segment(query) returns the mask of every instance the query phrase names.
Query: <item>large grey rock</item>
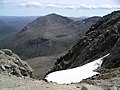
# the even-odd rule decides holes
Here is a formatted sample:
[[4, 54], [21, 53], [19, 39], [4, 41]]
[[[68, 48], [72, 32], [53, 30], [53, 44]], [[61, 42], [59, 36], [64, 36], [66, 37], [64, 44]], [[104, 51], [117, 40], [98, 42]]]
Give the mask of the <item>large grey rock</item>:
[[13, 54], [11, 50], [7, 49], [2, 49], [2, 51], [6, 54], [11, 56]]
[[113, 86], [112, 88], [111, 86], [109, 90], [119, 90], [117, 87]]
[[11, 50], [7, 49], [3, 49], [1, 50], [0, 51], [0, 69], [1, 67], [0, 73], [5, 72], [7, 72], [9, 74], [14, 74], [14, 75], [22, 77], [22, 76], [26, 76], [33, 77], [33, 71], [31, 67], [27, 64], [28, 63], [20, 59], [20, 57], [12, 52]]
[[84, 86], [80, 89], [83, 90], [88, 90], [87, 87]]
[[0, 54], [6, 54], [4, 52], [0, 50]]

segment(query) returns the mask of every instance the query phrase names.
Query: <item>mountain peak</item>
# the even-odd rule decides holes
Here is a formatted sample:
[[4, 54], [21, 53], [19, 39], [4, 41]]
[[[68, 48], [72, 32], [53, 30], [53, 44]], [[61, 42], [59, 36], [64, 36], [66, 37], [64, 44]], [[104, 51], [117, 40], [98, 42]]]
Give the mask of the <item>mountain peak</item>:
[[[27, 25], [20, 33], [25, 31], [28, 30], [32, 30], [33, 31], [32, 27], [33, 28], [35, 29], [33, 30], [39, 30], [39, 28], [42, 28], [44, 30], [49, 27], [54, 27], [58, 28], [59, 26], [63, 26], [72, 22], [73, 20], [70, 19], [66, 17], [59, 15], [58, 15], [54, 13], [50, 14], [49, 14], [45, 16], [42, 16], [38, 18], [32, 22]], [[54, 29], [56, 28], [51, 28]]]
[[[62, 25], [69, 23], [73, 21], [74, 20], [72, 20], [67, 17], [63, 16], [53, 13], [52, 14], [48, 14], [48, 15], [41, 17], [48, 21], [52, 21], [51, 22], [55, 21], [57, 23], [61, 22], [62, 23], [64, 24]], [[39, 20], [41, 18], [40, 16]]]
[[55, 13], [52, 13], [45, 16], [61, 16]]

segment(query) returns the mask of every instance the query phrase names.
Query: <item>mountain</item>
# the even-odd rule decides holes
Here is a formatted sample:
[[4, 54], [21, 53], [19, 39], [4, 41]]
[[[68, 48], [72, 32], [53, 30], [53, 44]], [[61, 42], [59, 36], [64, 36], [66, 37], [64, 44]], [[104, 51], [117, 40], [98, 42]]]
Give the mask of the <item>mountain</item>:
[[[14, 36], [14, 37], [1, 41], [2, 45], [1, 44], [0, 48], [9, 48], [22, 57], [27, 58], [31, 58], [41, 56], [45, 56], [57, 54], [61, 53], [67, 50], [72, 46], [81, 38], [91, 25], [95, 23], [95, 21], [93, 22], [92, 23], [90, 19], [90, 24], [88, 19], [88, 21], [84, 23], [84, 21], [77, 21], [77, 22], [70, 19], [66, 17], [55, 14], [48, 14], [50, 15], [43, 16], [38, 18], [24, 27], [25, 28]], [[96, 19], [96, 20], [97, 21], [99, 18]], [[8, 42], [5, 42], [6, 41]]]
[[78, 31], [77, 32], [77, 34], [79, 37], [84, 36], [85, 33], [87, 32], [91, 25], [95, 24], [101, 17], [96, 16], [92, 16], [94, 17], [90, 17], [82, 20], [76, 21], [74, 21], [68, 25], [66, 27], [72, 30]]
[[104, 60], [103, 58], [103, 62], [101, 67], [104, 68], [110, 69], [111, 68], [116, 68], [120, 67], [120, 34], [120, 11], [116, 11], [103, 17], [95, 24], [90, 27], [89, 31], [86, 32], [85, 36], [82, 37], [79, 42], [75, 45], [74, 45], [72, 49], [68, 51], [68, 53], [64, 56], [58, 59], [57, 60], [54, 67], [47, 73], [49, 73], [55, 71], [63, 70], [65, 69], [72, 68], [84, 65], [85, 64], [94, 61], [94, 60], [99, 58], [107, 54], [110, 54]]
[[0, 20], [1, 20], [7, 24], [8, 25], [15, 28], [17, 32], [21, 31], [27, 24], [31, 22], [37, 18], [39, 17], [37, 16], [0, 16]]
[[9, 36], [10, 35], [15, 33], [16, 31], [16, 29], [8, 25], [1, 20], [0, 21], [0, 40]]

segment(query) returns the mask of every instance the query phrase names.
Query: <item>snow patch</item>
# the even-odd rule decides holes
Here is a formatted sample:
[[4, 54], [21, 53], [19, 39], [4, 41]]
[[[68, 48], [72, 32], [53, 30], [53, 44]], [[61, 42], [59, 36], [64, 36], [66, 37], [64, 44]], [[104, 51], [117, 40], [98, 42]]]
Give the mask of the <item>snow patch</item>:
[[93, 75], [100, 74], [97, 72], [92, 71], [94, 70], [101, 66], [102, 62], [102, 59], [108, 56], [109, 54], [106, 55], [94, 61], [79, 67], [71, 69], [63, 70], [54, 72], [47, 75], [45, 79], [47, 79], [49, 81], [55, 82], [61, 84], [65, 84], [76, 83], [82, 81], [82, 80], [93, 76]]

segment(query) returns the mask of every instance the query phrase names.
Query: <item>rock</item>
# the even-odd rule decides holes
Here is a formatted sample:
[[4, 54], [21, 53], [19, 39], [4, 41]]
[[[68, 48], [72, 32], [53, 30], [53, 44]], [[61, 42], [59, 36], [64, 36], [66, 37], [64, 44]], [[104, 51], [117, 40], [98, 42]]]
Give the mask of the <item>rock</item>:
[[2, 49], [2, 51], [6, 54], [11, 56], [13, 54], [11, 50], [7, 49]]
[[19, 68], [15, 67], [14, 69], [13, 67], [13, 75], [14, 73], [17, 77], [18, 76], [22, 77], [23, 76]]
[[12, 58], [13, 57], [18, 60], [21, 60], [19, 56], [16, 54], [12, 54]]
[[119, 90], [117, 87], [113, 86], [114, 87], [110, 87], [109, 90]]
[[0, 72], [5, 72], [4, 71], [6, 72], [10, 74], [11, 74], [22, 77], [23, 76], [33, 77], [33, 71], [31, 67], [24, 61], [21, 60], [19, 56], [13, 53], [12, 52], [11, 50], [7, 49], [4, 49], [0, 50], [1, 55], [0, 53], [0, 66], [2, 70], [2, 71], [0, 69]]
[[6, 54], [4, 52], [0, 50], [0, 54]]
[[5, 68], [3, 64], [0, 65], [2, 66], [0, 66], [2, 70], [6, 71], [5, 70]]
[[81, 89], [82, 90], [105, 90], [101, 87], [95, 86], [93, 85], [91, 85], [85, 84], [87, 85], [83, 85]]
[[89, 90], [84, 86], [80, 89], [83, 90]]

